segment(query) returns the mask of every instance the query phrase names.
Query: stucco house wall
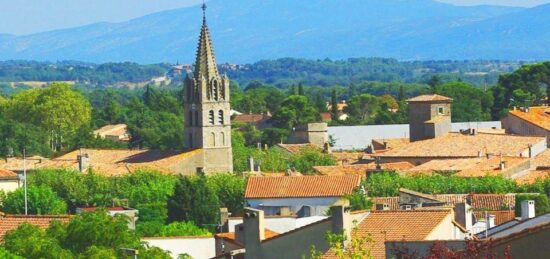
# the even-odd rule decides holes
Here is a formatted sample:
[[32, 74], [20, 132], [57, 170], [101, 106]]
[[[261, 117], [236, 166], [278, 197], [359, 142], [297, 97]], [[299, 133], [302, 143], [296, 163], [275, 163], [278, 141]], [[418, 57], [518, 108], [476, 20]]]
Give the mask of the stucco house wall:
[[547, 145], [550, 145], [550, 131], [535, 125], [524, 120], [511, 114], [501, 120], [502, 126], [506, 131], [506, 133], [519, 135], [526, 136], [543, 136], [547, 138]]
[[319, 198], [292, 198], [270, 199], [246, 199], [247, 206], [252, 208], [265, 210], [265, 215], [276, 215], [278, 210], [276, 207], [288, 207], [293, 214], [297, 214], [304, 206], [308, 206], [311, 208], [310, 212], [311, 212], [310, 216], [325, 216], [330, 207], [342, 197], [321, 197]]
[[19, 189], [19, 180], [15, 179], [11, 180], [12, 179], [8, 180], [7, 179], [5, 180], [0, 180], [0, 190], [6, 193], [15, 191], [18, 187]]
[[175, 259], [181, 254], [186, 254], [190, 255], [193, 259], [206, 259], [214, 257], [216, 249], [214, 237], [208, 236], [210, 237], [158, 237], [142, 238], [142, 241], [145, 242], [151, 246], [157, 247], [161, 249], [169, 252], [171, 257]]

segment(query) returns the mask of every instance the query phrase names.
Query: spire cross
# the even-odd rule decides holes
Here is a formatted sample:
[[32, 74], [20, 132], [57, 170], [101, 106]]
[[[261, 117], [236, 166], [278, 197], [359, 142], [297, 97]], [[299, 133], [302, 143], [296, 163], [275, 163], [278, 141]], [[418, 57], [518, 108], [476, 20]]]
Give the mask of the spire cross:
[[203, 0], [203, 4], [201, 8], [202, 8], [203, 12], [203, 20], [205, 23], [206, 19], [206, 14], [207, 4], [206, 6], [205, 0]]

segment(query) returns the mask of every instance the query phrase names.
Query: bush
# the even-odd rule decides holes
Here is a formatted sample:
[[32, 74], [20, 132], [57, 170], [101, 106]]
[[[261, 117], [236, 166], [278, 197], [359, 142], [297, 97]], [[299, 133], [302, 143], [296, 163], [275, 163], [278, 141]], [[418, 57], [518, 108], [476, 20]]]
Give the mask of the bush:
[[549, 211], [550, 207], [549, 200], [547, 196], [543, 194], [518, 194], [515, 198], [516, 202], [515, 211], [516, 216], [521, 216], [521, 202], [525, 200], [534, 200], [535, 202], [535, 211], [537, 216], [545, 213]]
[[[62, 200], [47, 186], [43, 186], [35, 187], [28, 187], [27, 195], [28, 199], [28, 214], [44, 215], [67, 214], [67, 204]], [[3, 202], [3, 210], [8, 213], [15, 214], [25, 214], [25, 197], [24, 188], [20, 188], [15, 191], [7, 194], [7, 196]]]

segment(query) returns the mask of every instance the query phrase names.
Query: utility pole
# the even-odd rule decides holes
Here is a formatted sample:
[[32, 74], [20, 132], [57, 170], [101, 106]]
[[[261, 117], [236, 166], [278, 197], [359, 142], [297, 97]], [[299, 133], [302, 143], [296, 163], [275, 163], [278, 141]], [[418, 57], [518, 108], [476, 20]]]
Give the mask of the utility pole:
[[25, 211], [25, 215], [28, 215], [28, 206], [27, 187], [27, 178], [26, 159], [26, 150], [24, 147], [23, 152], [23, 166], [24, 184], [24, 199]]

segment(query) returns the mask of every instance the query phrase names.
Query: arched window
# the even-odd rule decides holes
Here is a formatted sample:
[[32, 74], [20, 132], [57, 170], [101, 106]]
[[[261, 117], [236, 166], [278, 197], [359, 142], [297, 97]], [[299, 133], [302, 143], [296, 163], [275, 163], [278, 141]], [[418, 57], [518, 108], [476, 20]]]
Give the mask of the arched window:
[[218, 122], [220, 125], [224, 125], [224, 114], [223, 110], [219, 110], [218, 115]]
[[225, 84], [222, 83], [220, 89], [220, 99], [224, 100], [226, 99], [225, 92], [225, 86], [226, 88]]
[[194, 113], [194, 121], [196, 126], [198, 126], [200, 124], [199, 117], [199, 112], [195, 110]]
[[212, 110], [210, 110], [209, 113], [209, 121], [210, 125], [214, 125], [215, 123], [214, 115], [214, 111]]
[[193, 126], [193, 112], [191, 111], [189, 111], [187, 119], [188, 120], [188, 124], [189, 126]]
[[219, 99], [219, 93], [218, 84], [217, 80], [214, 80], [213, 83], [213, 92], [214, 100], [218, 101]]
[[216, 145], [216, 134], [213, 132], [211, 132], [209, 139], [209, 141], [208, 142], [210, 147], [215, 147]]
[[188, 81], [187, 86], [187, 91], [186, 96], [187, 94], [187, 99], [188, 101], [192, 101], [194, 94], [192, 90], [193, 88], [192, 84]]
[[225, 133], [223, 132], [221, 132], [220, 141], [220, 145], [224, 146], [228, 145], [226, 144]]

